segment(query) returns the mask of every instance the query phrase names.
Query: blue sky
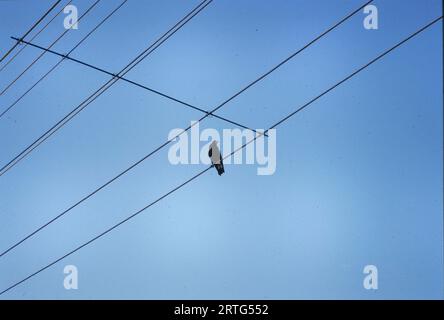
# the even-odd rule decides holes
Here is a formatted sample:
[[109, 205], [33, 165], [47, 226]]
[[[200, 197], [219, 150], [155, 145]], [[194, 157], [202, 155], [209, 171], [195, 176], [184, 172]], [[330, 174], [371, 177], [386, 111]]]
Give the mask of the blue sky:
[[[443, 299], [443, 143], [442, 22], [439, 22], [283, 124], [277, 131], [277, 170], [273, 176], [257, 176], [255, 165], [230, 165], [221, 178], [214, 169], [97, 241], [5, 294], [1, 299], [409, 299]], [[5, 248], [50, 219], [164, 142], [172, 128], [185, 128], [202, 114], [120, 81], [13, 169], [0, 178], [0, 250]], [[365, 2], [352, 0], [320, 1], [246, 1], [216, 0], [126, 77], [210, 110]], [[364, 30], [362, 12], [220, 110], [218, 114], [249, 126], [264, 129], [441, 14], [441, 0], [374, 1], [379, 11], [379, 30]], [[167, 147], [33, 238], [0, 259], [0, 289], [4, 289], [96, 235], [205, 168], [201, 165], [170, 165]], [[0, 121], [0, 164], [7, 162], [110, 78], [67, 60]], [[199, 1], [130, 1], [71, 55], [115, 73], [195, 6]], [[9, 36], [19, 36], [50, 7], [52, 1], [0, 1], [0, 52], [6, 51], [13, 43]], [[66, 53], [121, 1], [103, 0], [80, 22], [79, 29], [71, 31], [52, 49]], [[0, 99], [1, 112], [59, 59], [48, 53]], [[41, 52], [29, 47], [0, 74], [0, 88], [4, 87]], [[379, 267], [379, 290], [371, 291], [363, 289], [363, 267], [370, 264]], [[47, 47], [64, 29], [62, 15], [34, 41]], [[63, 268], [70, 263], [79, 269], [79, 290], [65, 290]], [[202, 121], [200, 128], [231, 128], [214, 117]], [[81, 15], [93, 0], [74, 1]]]

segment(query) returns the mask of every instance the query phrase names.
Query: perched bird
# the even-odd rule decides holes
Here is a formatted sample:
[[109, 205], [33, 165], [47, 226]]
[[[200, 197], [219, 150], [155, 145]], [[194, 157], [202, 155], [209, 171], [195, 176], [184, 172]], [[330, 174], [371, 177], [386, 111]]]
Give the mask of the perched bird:
[[222, 157], [220, 153], [220, 151], [217, 145], [217, 141], [213, 141], [210, 146], [209, 149], [208, 155], [210, 158], [212, 163], [215, 167], [217, 171], [219, 176], [223, 174], [224, 172], [224, 167]]

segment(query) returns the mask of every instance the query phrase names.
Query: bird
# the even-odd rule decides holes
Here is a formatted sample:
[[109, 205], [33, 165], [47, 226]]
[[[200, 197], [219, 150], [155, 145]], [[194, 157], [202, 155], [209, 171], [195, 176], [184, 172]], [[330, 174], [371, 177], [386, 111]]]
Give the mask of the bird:
[[212, 164], [216, 169], [218, 173], [219, 177], [220, 176], [224, 173], [224, 168], [222, 156], [221, 157], [220, 151], [217, 145], [217, 141], [213, 141], [210, 145], [208, 155], [210, 157]]

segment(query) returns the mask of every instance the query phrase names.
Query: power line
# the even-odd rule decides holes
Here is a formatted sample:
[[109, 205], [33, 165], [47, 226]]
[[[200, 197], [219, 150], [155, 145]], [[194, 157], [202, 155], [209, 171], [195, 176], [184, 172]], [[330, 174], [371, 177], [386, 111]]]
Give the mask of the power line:
[[[0, 119], [8, 112], [20, 101], [40, 83], [48, 76], [66, 59], [73, 59], [68, 56], [76, 49], [89, 37], [104, 23], [116, 12], [129, 0], [125, 0], [104, 18], [87, 34], [83, 38], [65, 55], [61, 55], [62, 59], [56, 64], [37, 81], [27, 90], [10, 105], [2, 112], [0, 114]], [[25, 43], [24, 40], [19, 39], [17, 41]], [[48, 49], [47, 51], [49, 52], [53, 51]], [[34, 46], [30, 42], [29, 45]], [[14, 39], [18, 39], [16, 38], [12, 37]], [[28, 43], [25, 44], [28, 45]]]
[[[209, 115], [206, 115], [194, 123], [177, 135], [164, 143], [149, 153], [115, 176], [80, 200], [64, 211], [19, 241], [0, 254], [0, 258], [25, 241], [33, 236], [52, 223], [60, 218], [85, 201], [90, 198], [103, 189], [137, 166], [144, 161], [159, 151], [182, 134], [207, 117]], [[312, 40], [307, 44], [274, 67], [267, 72], [233, 95], [210, 112], [212, 113], [219, 109], [230, 101], [234, 99], [242, 93], [283, 65], [291, 59], [314, 43], [316, 41]], [[324, 35], [331, 31], [345, 21], [358, 12], [372, 1], [371, 0], [354, 11], [332, 27], [328, 29], [328, 32], [321, 33]], [[320, 36], [319, 36], [314, 39], [320, 40]]]
[[[202, 113], [209, 114], [210, 112], [179, 99], [173, 97], [169, 95], [136, 82], [120, 76], [116, 76], [116, 78], [156, 94], [173, 101], [195, 110], [202, 112]], [[23, 40], [14, 37], [10, 37], [13, 39], [34, 47], [48, 52], [63, 58], [64, 59], [67, 59], [82, 65], [103, 73], [114, 77], [116, 75], [111, 72], [104, 69], [85, 62], [68, 56], [63, 54]], [[255, 133], [257, 133], [255, 129], [250, 128], [239, 123], [233, 121], [221, 116], [214, 114], [210, 114], [214, 117], [224, 121], [242, 128], [247, 129]], [[4, 112], [0, 114], [0, 118], [8, 111], [9, 111], [11, 107], [8, 107]], [[16, 105], [15, 101], [12, 105]]]
[[[61, 2], [61, 0], [57, 0], [47, 11], [39, 20], [35, 22], [33, 26], [22, 36], [22, 40], [23, 39], [41, 22], [57, 5]], [[18, 45], [18, 43], [16, 43], [15, 45], [6, 52], [0, 60], [0, 64]]]
[[[196, 179], [205, 173], [213, 167], [212, 165], [206, 168], [187, 180], [155, 200], [146, 206], [132, 214], [126, 218], [115, 224], [98, 235], [79, 246], [61, 257], [48, 264], [42, 268], [23, 279], [0, 292], [0, 296], [33, 277], [47, 269], [55, 264], [85, 247], [95, 241], [107, 234], [121, 225], [132, 219], [149, 208]], [[375, 58], [320, 94], [316, 97], [294, 111], [277, 122], [266, 131], [273, 129], [280, 125], [305, 108], [320, 98], [351, 78], [382, 58], [389, 53], [428, 28], [443, 18], [442, 16], [437, 18], [392, 47]], [[259, 138], [262, 133], [260, 133], [237, 149], [233, 151], [222, 159], [225, 159], [231, 156]]]
[[[130, 71], [133, 67], [139, 63], [155, 50], [159, 46], [192, 19], [210, 4], [214, 0], [204, 0], [199, 4], [159, 38], [135, 58], [120, 72], [115, 76], [120, 76], [121, 73]], [[34, 235], [47, 226], [52, 223], [71, 210], [104, 188], [132, 168], [129, 168], [113, 179], [110, 180], [105, 184], [91, 193], [63, 212], [12, 246], [0, 254], [1, 257]], [[87, 101], [102, 89], [114, 79], [114, 77], [107, 82], [84, 101], [85, 102]], [[83, 101], [77, 108], [72, 111], [73, 112], [83, 105]], [[94, 99], [89, 101], [88, 104], [95, 100], [98, 96], [97, 95]], [[132, 65], [132, 68], [128, 67]], [[103, 90], [99, 95], [103, 93]], [[105, 90], [109, 88], [108, 86]]]
[[[70, 1], [58, 11], [35, 35], [28, 41], [33, 41], [40, 33], [44, 31], [64, 9], [67, 6], [72, 2], [72, 0], [68, 0]], [[2, 72], [18, 55], [25, 49], [27, 45], [26, 44], [23, 46], [0, 68], [0, 72]], [[18, 40], [21, 40], [16, 43], [20, 45], [20, 41], [23, 40], [23, 37]]]
[[[59, 121], [23, 150], [0, 169], [0, 177], [7, 172], [42, 143], [51, 136], [86, 107], [111, 86], [116, 82], [112, 83], [113, 78], [105, 84]], [[263, 79], [286, 63], [306, 49], [324, 36], [325, 36], [373, 1], [373, 0], [368, 1], [357, 9], [349, 14], [337, 23], [322, 33], [300, 49], [295, 52], [270, 70], [248, 85], [197, 121], [196, 124], [203, 120], [210, 114], [212, 114], [219, 109], [245, 91]], [[161, 149], [183, 133], [189, 130], [193, 126], [190, 126], [181, 133], [172, 139], [163, 144], [159, 149]], [[98, 92], [103, 89], [102, 93], [98, 93]], [[125, 73], [131, 70], [134, 66], [127, 71]], [[119, 72], [116, 76], [120, 76]], [[108, 88], [104, 88], [109, 84]], [[97, 94], [96, 98], [92, 98]]]
[[302, 106], [288, 115], [271, 126], [269, 130], [273, 129], [290, 118], [304, 109], [317, 100], [345, 82], [368, 67], [400, 46], [411, 39], [431, 26], [443, 18], [443, 16], [440, 16], [429, 23], [412, 34], [378, 56], [349, 75], [331, 87]]
[[[1, 95], [3, 94], [19, 80], [35, 63], [41, 59], [46, 52], [43, 52], [30, 64], [12, 81], [6, 86], [0, 94]], [[74, 24], [76, 24], [94, 8], [101, 0], [96, 0], [79, 18], [77, 22]], [[70, 28], [65, 30], [49, 47], [50, 48], [54, 46], [64, 35], [71, 30], [72, 26]]]
[[204, 0], [195, 8], [159, 38], [135, 58], [123, 69], [98, 89], [90, 95], [82, 102], [38, 138], [15, 157], [0, 169], [0, 177], [8, 171], [31, 152], [55, 133], [85, 108], [110, 88], [113, 84], [117, 82], [119, 76], [124, 75], [141, 62], [193, 18], [211, 3], [214, 0]]

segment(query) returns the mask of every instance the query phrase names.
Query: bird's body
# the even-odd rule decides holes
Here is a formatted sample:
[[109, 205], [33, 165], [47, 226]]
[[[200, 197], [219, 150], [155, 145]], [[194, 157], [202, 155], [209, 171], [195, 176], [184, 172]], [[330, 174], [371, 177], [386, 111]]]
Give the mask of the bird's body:
[[216, 141], [213, 141], [210, 146], [209, 150], [208, 155], [210, 158], [212, 163], [216, 169], [218, 173], [219, 176], [223, 174], [224, 173], [224, 169], [223, 160], [218, 147]]

